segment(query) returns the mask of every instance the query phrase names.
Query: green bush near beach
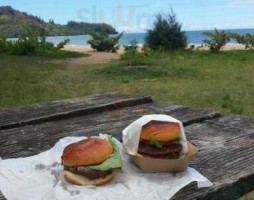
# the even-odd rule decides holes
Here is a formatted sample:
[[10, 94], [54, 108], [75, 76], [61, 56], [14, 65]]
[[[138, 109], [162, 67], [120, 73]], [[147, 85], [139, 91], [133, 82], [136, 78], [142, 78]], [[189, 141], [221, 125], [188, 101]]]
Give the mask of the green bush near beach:
[[204, 41], [208, 46], [211, 52], [216, 53], [218, 53], [222, 47], [226, 45], [230, 40], [229, 36], [228, 35], [225, 31], [222, 31], [215, 29], [214, 33], [210, 32], [205, 32], [202, 34], [206, 36], [210, 39], [205, 39]]
[[231, 33], [229, 34], [228, 34], [230, 38], [234, 40], [239, 44], [241, 44], [245, 46], [245, 49], [250, 49], [250, 50], [254, 49], [254, 34], [250, 34], [248, 33], [244, 35], [240, 35], [236, 33]]
[[147, 44], [151, 49], [156, 50], [166, 50], [171, 51], [175, 50], [184, 49], [187, 45], [187, 38], [185, 34], [186, 33], [182, 31], [182, 25], [177, 20], [176, 14], [175, 14], [172, 9], [170, 12], [165, 15], [161, 14], [158, 14], [154, 23], [154, 26], [152, 30], [148, 30], [147, 35], [145, 40]]
[[[225, 114], [240, 114], [254, 117], [254, 85], [253, 81], [254, 73], [254, 55], [253, 51], [228, 51], [217, 54], [212, 54], [206, 51], [181, 51], [172, 53], [164, 52], [152, 52], [150, 56], [138, 55], [131, 59], [119, 61], [111, 64], [92, 66], [67, 66], [54, 64], [48, 59], [23, 56], [24, 57], [14, 56], [0, 55], [0, 91], [1, 95], [0, 104], [0, 108], [50, 101], [60, 99], [79, 97], [97, 93], [112, 92], [118, 92], [132, 95], [137, 94], [142, 94], [151, 95], [154, 100], [158, 102], [187, 105], [200, 108], [208, 108], [216, 110]], [[160, 66], [145, 70], [141, 70], [133, 68], [121, 69], [128, 64], [137, 65]]]
[[84, 56], [84, 54], [77, 52], [61, 51], [62, 48], [69, 43], [69, 39], [66, 39], [57, 44], [56, 46], [51, 42], [46, 41], [46, 38], [45, 29], [42, 28], [38, 31], [33, 31], [31, 27], [27, 25], [22, 27], [26, 32], [28, 36], [29, 37], [27, 37], [20, 35], [17, 41], [9, 41], [5, 38], [0, 38], [0, 53], [6, 54], [10, 55], [23, 56], [25, 55], [46, 57], [58, 58], [77, 57]]
[[124, 33], [121, 33], [118, 35], [114, 37], [110, 37], [109, 31], [105, 31], [103, 32], [97, 33], [93, 31], [94, 32], [90, 32], [90, 36], [93, 38], [89, 40], [88, 39], [87, 43], [90, 44], [91, 48], [99, 52], [109, 52], [116, 53], [119, 48], [119, 47], [118, 43], [123, 34]]

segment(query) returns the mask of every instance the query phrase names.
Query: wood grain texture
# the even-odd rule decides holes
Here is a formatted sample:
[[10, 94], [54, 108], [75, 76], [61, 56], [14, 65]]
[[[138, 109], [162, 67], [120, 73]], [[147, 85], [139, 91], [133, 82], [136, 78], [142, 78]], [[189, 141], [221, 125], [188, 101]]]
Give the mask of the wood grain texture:
[[[0, 133], [0, 156], [5, 159], [8, 158], [14, 158], [22, 156], [31, 156], [37, 154], [50, 148], [60, 139], [67, 136], [83, 136], [98, 135], [100, 132], [114, 135], [116, 138], [121, 139], [121, 131], [129, 124], [145, 114], [164, 113], [170, 114], [174, 117], [176, 116], [185, 124], [189, 124], [190, 121], [200, 121], [201, 117], [204, 120], [212, 118], [218, 114], [216, 112], [206, 111], [198, 109], [192, 109], [184, 106], [172, 105], [165, 106], [162, 104], [142, 104], [144, 105], [139, 105], [116, 110], [111, 111], [71, 118], [71, 119], [49, 122], [41, 124], [32, 125], [6, 130], [2, 130]], [[185, 110], [186, 114], [182, 111]]]
[[254, 131], [254, 118], [250, 118], [245, 116], [235, 115], [227, 115], [229, 116], [225, 116], [211, 120], [211, 122], [218, 123], [232, 127], [241, 128], [241, 129], [252, 130]]
[[254, 150], [254, 133], [249, 130], [238, 129], [208, 122], [195, 124], [186, 127], [187, 136], [189, 140], [197, 146], [200, 151], [196, 158], [193, 161], [191, 166], [197, 169], [201, 173], [214, 183], [214, 186], [204, 189], [199, 189], [193, 184], [188, 186], [177, 193], [173, 199], [183, 199], [190, 200], [194, 199], [217, 200], [234, 200], [254, 190], [254, 158], [253, 154]]
[[44, 104], [38, 104], [27, 106], [23, 106], [2, 110], [0, 112], [0, 130], [3, 130], [28, 125], [41, 123], [63, 119], [67, 119], [72, 117], [86, 115], [101, 112], [108, 111], [121, 108], [140, 104], [151, 103], [152, 101], [149, 96], [131, 96], [112, 93], [113, 94], [96, 95], [90, 96], [83, 98], [71, 99], [51, 102]]
[[[197, 189], [196, 183], [190, 184], [177, 193], [173, 198], [174, 200], [179, 199], [190, 200], [194, 199], [207, 200], [234, 200], [254, 190], [254, 142], [253, 119], [241, 116], [222, 116], [218, 113], [210, 110], [196, 109], [185, 106], [154, 103], [145, 100], [144, 104], [141, 102], [137, 104], [130, 104], [122, 106], [114, 107], [114, 109], [105, 109], [99, 110], [85, 114], [69, 116], [60, 120], [49, 121], [37, 124], [23, 126], [0, 131], [0, 155], [3, 159], [31, 156], [44, 151], [50, 148], [60, 139], [67, 136], [87, 136], [98, 135], [100, 132], [113, 135], [121, 141], [121, 131], [129, 124], [140, 117], [145, 114], [168, 114], [182, 121], [185, 126], [186, 135], [189, 140], [198, 147], [199, 153], [196, 158], [192, 161], [191, 166], [196, 169], [208, 178], [215, 184], [211, 188]], [[106, 102], [101, 102], [100, 106], [108, 103]], [[4, 199], [0, 193], [0, 200]], [[131, 102], [135, 102], [134, 98]], [[91, 106], [96, 108], [96, 105]]]

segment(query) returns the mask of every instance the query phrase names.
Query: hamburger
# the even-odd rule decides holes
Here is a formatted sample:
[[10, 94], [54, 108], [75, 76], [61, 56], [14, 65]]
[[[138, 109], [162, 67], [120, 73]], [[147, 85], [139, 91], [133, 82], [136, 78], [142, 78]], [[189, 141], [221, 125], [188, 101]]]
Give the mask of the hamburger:
[[170, 122], [165, 122], [153, 120], [143, 126], [141, 132], [139, 144], [138, 149], [138, 153], [142, 155], [142, 156], [155, 158], [168, 159], [176, 159], [180, 157], [183, 148], [181, 142], [180, 132], [180, 128], [179, 124]]
[[64, 150], [61, 158], [64, 168], [63, 175], [67, 181], [73, 184], [85, 186], [92, 185], [101, 185], [111, 180], [115, 174], [116, 170], [122, 167], [122, 163], [118, 147], [113, 140], [111, 136], [109, 136], [105, 139], [95, 138], [91, 138], [87, 139], [68, 145]]

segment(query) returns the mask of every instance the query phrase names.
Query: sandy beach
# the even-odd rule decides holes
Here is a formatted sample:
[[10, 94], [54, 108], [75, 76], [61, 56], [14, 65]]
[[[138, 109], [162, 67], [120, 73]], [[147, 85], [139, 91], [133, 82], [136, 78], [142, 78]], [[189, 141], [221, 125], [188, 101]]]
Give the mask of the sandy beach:
[[[63, 49], [67, 50], [83, 52], [94, 52], [94, 51], [91, 47], [87, 46], [76, 46], [68, 45]], [[227, 44], [226, 46], [222, 47], [222, 50], [245, 50], [245, 46], [240, 44]], [[118, 54], [120, 54], [124, 53], [124, 47], [122, 46], [121, 45], [118, 51]], [[208, 47], [201, 47], [201, 45], [195, 45], [195, 48], [199, 47], [199, 49], [203, 49], [208, 50]], [[139, 47], [139, 49], [140, 51], [142, 47]]]
[[[86, 52], [93, 53], [94, 51], [91, 47], [87, 46], [76, 46], [68, 45], [66, 46], [65, 46], [64, 50], [68, 50], [73, 51], [83, 52], [88, 53]], [[236, 44], [227, 44], [226, 46], [222, 47], [222, 50], [245, 50], [245, 46], [244, 45]], [[124, 48], [125, 47], [121, 46], [118, 51], [118, 54], [123, 54], [124, 52]], [[209, 50], [208, 49], [208, 47], [201, 47], [201, 45], [195, 45], [195, 48], [199, 47], [199, 49]], [[139, 50], [141, 50], [141, 47], [139, 47]]]
[[[222, 49], [222, 51], [237, 50], [245, 50], [245, 46], [240, 44], [227, 44], [226, 46], [222, 47], [221, 51]], [[209, 48], [207, 47], [201, 47], [201, 45], [195, 45], [195, 49], [204, 50], [209, 50]]]

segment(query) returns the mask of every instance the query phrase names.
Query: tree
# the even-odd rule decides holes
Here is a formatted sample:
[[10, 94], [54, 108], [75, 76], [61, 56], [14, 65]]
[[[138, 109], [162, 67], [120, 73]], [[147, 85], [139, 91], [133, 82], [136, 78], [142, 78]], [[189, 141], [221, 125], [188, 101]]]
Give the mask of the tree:
[[97, 51], [104, 52], [111, 52], [116, 53], [119, 48], [119, 45], [117, 45], [120, 38], [122, 37], [123, 33], [122, 33], [115, 37], [110, 37], [109, 33], [107, 32], [102, 32], [98, 33], [93, 31], [89, 33], [92, 37], [92, 39], [88, 40], [87, 43], [91, 45], [91, 47]]
[[214, 33], [210, 32], [205, 32], [202, 34], [206, 36], [210, 39], [205, 39], [204, 42], [205, 43], [207, 44], [211, 51], [211, 52], [216, 53], [218, 53], [222, 47], [226, 45], [229, 41], [230, 39], [227, 34], [223, 31], [222, 31], [215, 29]]
[[155, 50], [159, 49], [168, 50], [172, 50], [183, 49], [186, 47], [187, 43], [187, 39], [185, 34], [186, 33], [181, 30], [182, 29], [182, 25], [178, 22], [175, 14], [172, 9], [169, 14], [165, 15], [165, 16], [161, 14], [157, 15], [156, 20], [154, 23], [154, 27], [153, 29], [148, 31], [148, 34], [146, 38], [146, 42], [151, 49]]
[[49, 19], [49, 22], [47, 23], [54, 25], [55, 25], [55, 23], [53, 19]]
[[245, 49], [253, 49], [254, 47], [254, 34], [252, 34], [248, 33], [244, 35], [240, 35], [236, 33], [230, 33], [229, 36], [231, 38], [236, 41], [236, 42], [245, 46]]

